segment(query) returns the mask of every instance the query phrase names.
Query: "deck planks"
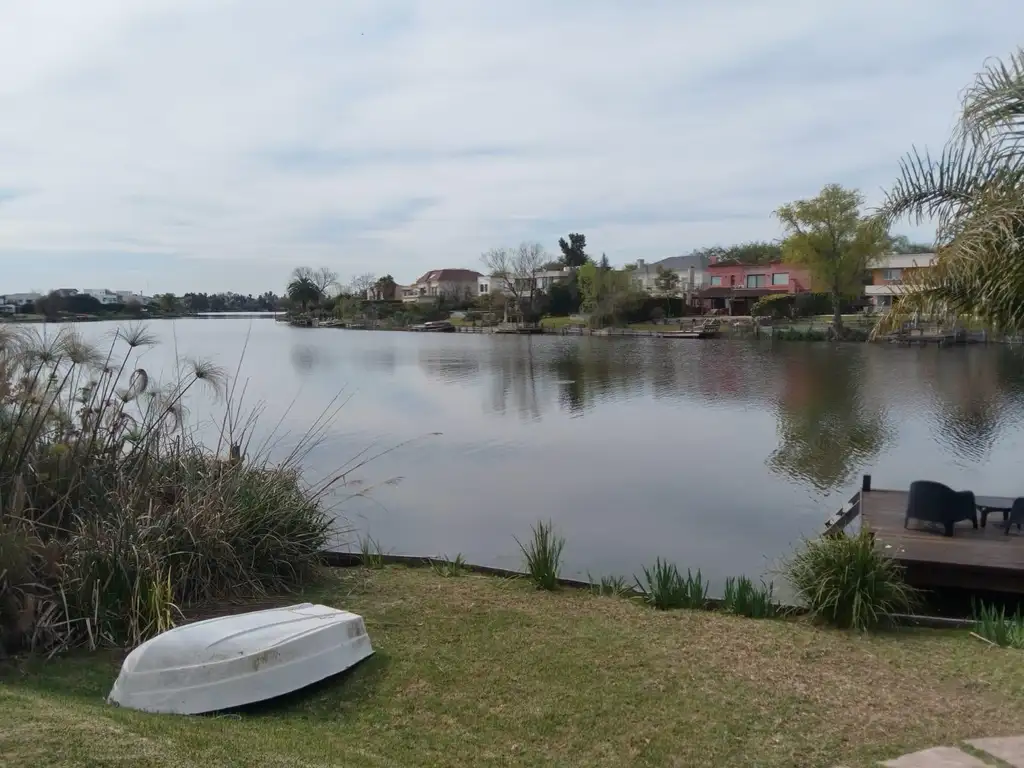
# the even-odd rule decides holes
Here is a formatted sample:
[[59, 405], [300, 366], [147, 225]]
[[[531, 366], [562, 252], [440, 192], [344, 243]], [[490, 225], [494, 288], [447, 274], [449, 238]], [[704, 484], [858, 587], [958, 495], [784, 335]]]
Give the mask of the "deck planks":
[[874, 533], [877, 546], [912, 570], [920, 580], [937, 585], [976, 588], [987, 585], [986, 574], [991, 577], [993, 589], [999, 581], [1000, 588], [1024, 593], [1024, 536], [1015, 529], [1007, 536], [1003, 527], [1001, 512], [990, 513], [986, 527], [975, 530], [969, 521], [957, 523], [953, 537], [943, 536], [942, 527], [911, 519], [908, 529], [903, 527], [908, 495], [907, 491], [885, 490], [861, 491], [860, 510], [862, 525]]

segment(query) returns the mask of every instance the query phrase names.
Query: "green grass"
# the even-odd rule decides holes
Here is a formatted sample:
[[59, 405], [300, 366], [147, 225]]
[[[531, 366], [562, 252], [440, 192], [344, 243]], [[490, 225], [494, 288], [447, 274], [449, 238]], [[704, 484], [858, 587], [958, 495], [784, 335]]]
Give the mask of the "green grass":
[[577, 325], [581, 325], [586, 326], [585, 322], [575, 320], [568, 316], [562, 316], [554, 317], [551, 316], [542, 318], [540, 322], [541, 326], [547, 329], [557, 329], [568, 326]]
[[753, 621], [713, 611], [652, 611], [636, 601], [599, 598], [586, 590], [536, 591], [526, 582], [467, 574], [459, 579], [443, 579], [429, 570], [389, 566], [379, 570], [352, 569], [335, 576], [324, 590], [295, 597], [338, 605], [363, 615], [377, 654], [350, 673], [279, 701], [226, 716], [189, 718], [148, 715], [104, 705], [119, 660], [108, 652], [5, 666], [0, 673], [0, 764], [44, 768], [80, 766], [204, 766], [451, 766], [724, 766], [862, 768], [913, 750], [979, 736], [1024, 732], [1024, 665], [1019, 651], [991, 647], [963, 633], [921, 630], [869, 635], [818, 628], [803, 620]]

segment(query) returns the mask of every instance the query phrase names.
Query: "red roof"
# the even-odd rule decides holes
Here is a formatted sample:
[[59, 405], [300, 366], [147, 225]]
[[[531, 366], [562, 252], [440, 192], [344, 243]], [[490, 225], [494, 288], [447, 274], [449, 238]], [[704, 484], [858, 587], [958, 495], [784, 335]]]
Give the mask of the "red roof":
[[433, 270], [426, 273], [417, 280], [416, 283], [436, 281], [441, 282], [468, 282], [476, 280], [483, 275], [475, 270], [463, 269], [447, 269]]

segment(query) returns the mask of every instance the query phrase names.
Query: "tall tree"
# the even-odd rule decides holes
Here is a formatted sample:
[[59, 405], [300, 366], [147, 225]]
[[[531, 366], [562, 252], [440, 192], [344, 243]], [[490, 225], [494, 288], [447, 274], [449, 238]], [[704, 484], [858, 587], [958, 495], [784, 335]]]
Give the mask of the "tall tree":
[[658, 264], [655, 279], [655, 286], [657, 290], [662, 296], [666, 297], [668, 307], [666, 312], [671, 316], [671, 298], [678, 294], [680, 283], [680, 279], [679, 275], [676, 271], [664, 269], [661, 265]]
[[858, 191], [846, 189], [837, 184], [828, 184], [817, 197], [781, 206], [775, 213], [787, 233], [782, 245], [784, 260], [807, 267], [816, 281], [830, 294], [833, 308], [833, 331], [840, 339], [843, 334], [841, 307], [843, 296], [861, 293], [867, 270], [884, 251], [889, 241], [886, 222], [880, 217], [861, 214], [863, 198]]
[[881, 210], [890, 223], [905, 217], [920, 223], [927, 220], [936, 221], [936, 266], [905, 276], [905, 292], [897, 299], [887, 320], [891, 322], [912, 311], [973, 315], [997, 328], [1018, 332], [1024, 329], [1024, 48], [1020, 48], [1006, 61], [992, 61], [976, 77], [975, 82], [964, 93], [960, 122], [938, 159], [913, 151], [901, 161], [901, 176], [889, 192]]
[[305, 266], [301, 266], [294, 269], [292, 273], [292, 280], [307, 280], [317, 288], [321, 296], [326, 296], [329, 291], [338, 285], [338, 277], [337, 273], [327, 267], [313, 268]]
[[368, 272], [357, 275], [351, 279], [350, 290], [361, 299], [367, 299], [367, 292], [374, 288], [377, 281], [376, 275]]
[[309, 306], [316, 304], [323, 298], [324, 294], [316, 283], [309, 277], [296, 277], [291, 280], [287, 287], [287, 295], [290, 300], [301, 307], [302, 311], [306, 311]]
[[633, 306], [639, 297], [629, 271], [606, 268], [589, 262], [578, 270], [578, 280], [581, 299], [581, 308], [590, 313], [592, 323], [599, 326], [618, 319]]
[[564, 238], [559, 238], [559, 247], [562, 252], [562, 264], [567, 267], [576, 268], [583, 266], [590, 259], [585, 251], [586, 247], [586, 236], [580, 233], [570, 233], [568, 236], [568, 241]]
[[[504, 292], [512, 298], [513, 310], [520, 314], [526, 311], [533, 312], [537, 289], [536, 276], [548, 259], [548, 255], [539, 243], [522, 242], [517, 248], [495, 248], [483, 254], [481, 258], [490, 275], [500, 280]], [[509, 318], [509, 302], [505, 302], [505, 320]]]
[[379, 278], [375, 281], [373, 289], [374, 293], [374, 298], [379, 301], [384, 300], [396, 300], [397, 285], [392, 275], [388, 274]]

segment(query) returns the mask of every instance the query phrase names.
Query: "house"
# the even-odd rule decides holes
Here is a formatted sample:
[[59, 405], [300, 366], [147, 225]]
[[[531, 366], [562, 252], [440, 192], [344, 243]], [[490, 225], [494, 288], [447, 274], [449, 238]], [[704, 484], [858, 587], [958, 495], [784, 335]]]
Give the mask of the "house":
[[698, 291], [707, 284], [708, 258], [700, 253], [680, 256], [670, 257], [649, 264], [639, 258], [631, 269], [631, 277], [638, 288], [652, 295], [661, 295], [662, 291], [658, 288], [657, 279], [659, 271], [670, 271], [678, 276], [678, 286], [675, 295], [685, 296]]
[[[530, 291], [530, 284], [532, 279], [534, 291], [548, 292], [555, 284], [567, 282], [572, 274], [572, 268], [567, 267], [557, 269], [547, 270], [540, 270], [534, 273], [532, 277], [514, 277], [513, 282], [516, 292], [523, 296], [527, 295]], [[501, 292], [510, 296], [512, 292], [505, 278], [498, 276], [481, 276], [481, 289], [485, 283], [488, 290], [481, 290], [480, 293], [488, 293]]]
[[795, 294], [811, 290], [811, 276], [806, 268], [776, 262], [760, 265], [748, 265], [731, 263], [723, 264], [713, 261], [707, 266], [708, 285], [700, 291], [699, 296], [706, 310], [724, 310], [731, 315], [748, 315], [753, 304], [764, 296], [781, 293]]
[[483, 275], [475, 270], [446, 268], [427, 272], [411, 285], [402, 288], [400, 294], [403, 302], [428, 302], [444, 298], [457, 301], [469, 300], [480, 295]]
[[13, 304], [4, 303], [0, 303], [0, 315], [14, 315], [17, 311], [17, 307]]
[[107, 289], [84, 289], [82, 292], [83, 295], [87, 295], [95, 299], [104, 305], [115, 304], [119, 304], [123, 303], [117, 292], [114, 292]]
[[116, 294], [119, 303], [126, 304], [138, 304], [142, 306], [148, 305], [153, 299], [142, 294], [127, 290], [117, 290], [112, 293]]
[[903, 282], [908, 274], [934, 265], [936, 257], [934, 253], [919, 253], [915, 254], [888, 254], [872, 267], [870, 283], [865, 286], [865, 293], [873, 308], [885, 309], [891, 306], [894, 297], [900, 295], [905, 289]]
[[27, 293], [16, 293], [0, 296], [0, 303], [17, 307], [18, 308], [30, 304], [34, 304], [35, 301], [42, 298], [42, 294], [35, 292]]

